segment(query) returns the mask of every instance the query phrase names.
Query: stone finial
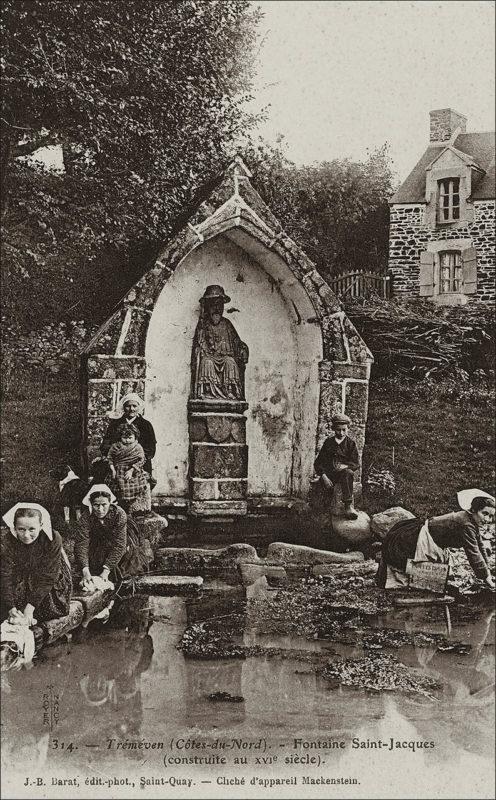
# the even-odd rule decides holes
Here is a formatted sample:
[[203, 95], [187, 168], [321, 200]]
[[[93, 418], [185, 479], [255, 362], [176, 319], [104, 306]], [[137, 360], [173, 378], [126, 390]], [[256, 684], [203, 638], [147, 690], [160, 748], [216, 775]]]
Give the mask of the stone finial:
[[236, 175], [248, 178], [248, 179], [252, 178], [252, 174], [241, 157], [238, 155], [236, 155], [229, 167]]
[[450, 108], [430, 110], [430, 142], [435, 143], [449, 142], [453, 137], [456, 132], [465, 134], [466, 130], [467, 117]]

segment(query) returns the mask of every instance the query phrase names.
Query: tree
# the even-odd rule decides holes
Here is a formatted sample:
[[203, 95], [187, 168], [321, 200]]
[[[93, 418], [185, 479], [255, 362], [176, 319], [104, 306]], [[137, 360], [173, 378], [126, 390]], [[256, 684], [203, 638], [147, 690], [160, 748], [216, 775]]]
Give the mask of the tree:
[[[215, 173], [228, 158], [234, 137], [253, 126], [255, 120], [242, 109], [251, 85], [251, 61], [259, 13], [245, 0], [3, 0], [0, 31], [4, 45], [1, 66], [2, 110], [1, 131], [4, 294], [4, 308], [17, 310], [17, 316], [26, 316], [29, 304], [23, 295], [31, 291], [30, 305], [35, 319], [44, 308], [50, 312], [91, 295], [101, 310], [107, 263], [112, 265], [112, 279], [107, 278], [105, 306], [118, 298], [169, 233], [172, 222], [198, 185]], [[20, 158], [53, 143], [63, 148], [65, 173], [56, 175]], [[53, 299], [45, 289], [54, 278], [60, 291]], [[33, 297], [33, 287], [41, 292]]]
[[361, 269], [383, 272], [387, 266], [389, 212], [388, 199], [393, 191], [393, 179], [387, 144], [369, 154], [364, 161], [336, 160], [308, 166], [296, 167], [285, 155], [282, 138], [276, 147], [269, 147], [262, 142], [248, 149], [246, 156], [254, 175], [254, 180], [265, 199], [288, 232], [304, 249], [325, 278], [350, 270]]

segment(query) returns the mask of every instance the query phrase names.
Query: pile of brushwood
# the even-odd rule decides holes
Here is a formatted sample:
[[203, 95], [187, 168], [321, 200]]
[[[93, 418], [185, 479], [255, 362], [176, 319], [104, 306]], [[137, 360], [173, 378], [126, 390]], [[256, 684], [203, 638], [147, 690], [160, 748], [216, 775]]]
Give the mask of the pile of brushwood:
[[480, 302], [458, 307], [439, 307], [422, 298], [385, 300], [376, 298], [371, 300], [359, 299], [348, 299], [344, 306], [346, 313], [366, 342], [375, 359], [374, 372], [375, 376], [403, 375], [420, 379], [427, 377], [443, 379], [454, 376], [470, 376], [477, 371], [481, 377], [493, 378], [495, 366], [496, 314], [494, 305]]

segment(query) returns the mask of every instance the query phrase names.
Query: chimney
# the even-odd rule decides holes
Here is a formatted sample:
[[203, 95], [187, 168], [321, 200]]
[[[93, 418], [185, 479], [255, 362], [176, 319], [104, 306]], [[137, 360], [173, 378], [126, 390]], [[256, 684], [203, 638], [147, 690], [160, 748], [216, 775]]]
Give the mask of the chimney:
[[430, 143], [446, 143], [451, 140], [456, 131], [459, 133], [466, 133], [466, 128], [467, 118], [450, 108], [447, 108], [430, 111]]

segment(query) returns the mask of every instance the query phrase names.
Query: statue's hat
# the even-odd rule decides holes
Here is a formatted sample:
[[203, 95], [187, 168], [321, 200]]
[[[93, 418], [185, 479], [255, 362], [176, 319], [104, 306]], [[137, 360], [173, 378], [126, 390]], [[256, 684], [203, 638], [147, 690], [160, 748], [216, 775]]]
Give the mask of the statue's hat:
[[225, 294], [223, 287], [219, 285], [210, 285], [206, 287], [203, 297], [199, 300], [202, 302], [219, 298], [223, 300], [224, 304], [230, 302], [231, 298]]

